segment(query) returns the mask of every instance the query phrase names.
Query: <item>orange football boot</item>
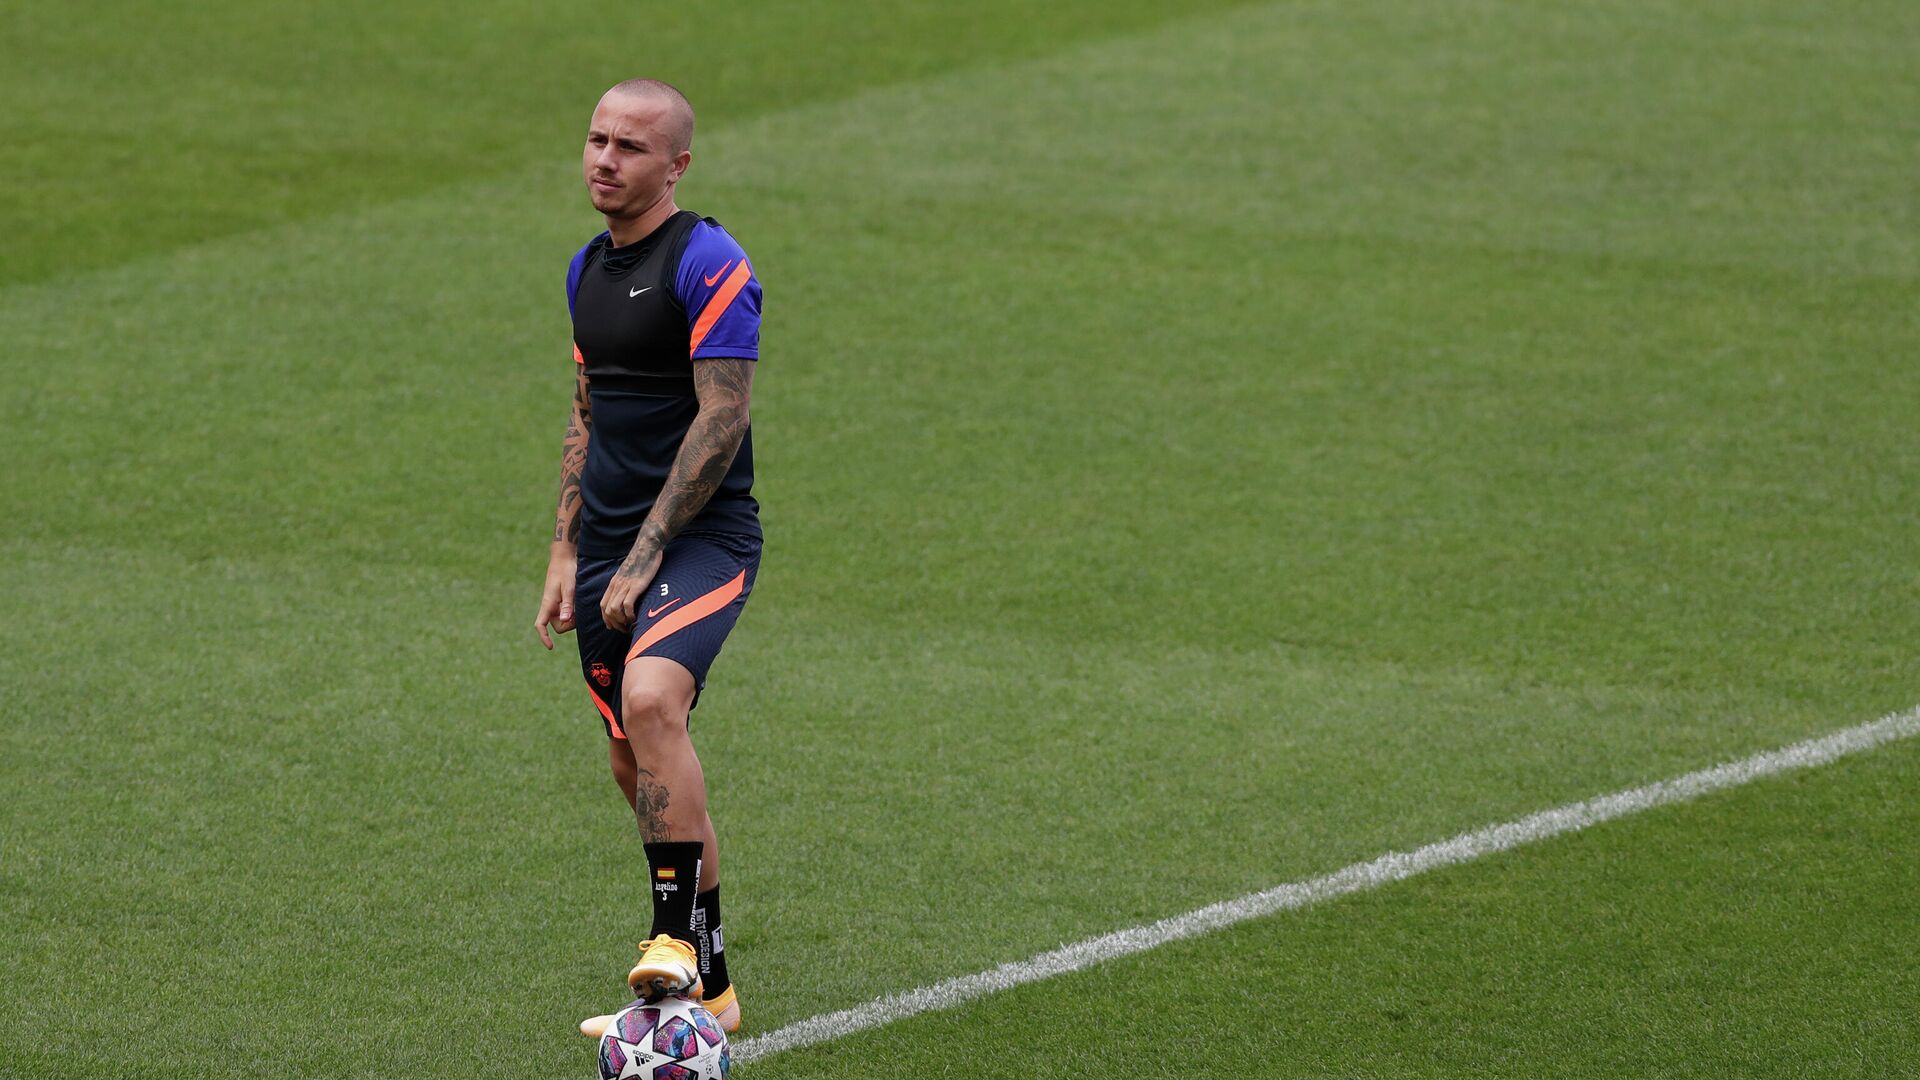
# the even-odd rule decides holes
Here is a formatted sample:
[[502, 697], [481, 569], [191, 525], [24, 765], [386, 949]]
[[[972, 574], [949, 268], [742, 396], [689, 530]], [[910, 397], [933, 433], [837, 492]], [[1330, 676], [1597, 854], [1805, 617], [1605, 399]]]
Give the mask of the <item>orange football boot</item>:
[[[741, 1015], [736, 990], [732, 985], [711, 1000], [705, 1000], [697, 968], [697, 957], [692, 946], [667, 934], [640, 943], [642, 957], [629, 974], [628, 983], [637, 998], [650, 1002], [676, 995], [700, 1002], [711, 1012], [724, 1031], [731, 1035], [741, 1027]], [[596, 1039], [605, 1033], [615, 1014], [605, 1014], [582, 1021], [578, 1027], [583, 1034]]]
[[663, 934], [638, 944], [643, 956], [630, 971], [627, 982], [637, 998], [650, 1002], [669, 996], [680, 996], [699, 1001], [701, 987], [696, 950], [691, 944], [668, 935]]

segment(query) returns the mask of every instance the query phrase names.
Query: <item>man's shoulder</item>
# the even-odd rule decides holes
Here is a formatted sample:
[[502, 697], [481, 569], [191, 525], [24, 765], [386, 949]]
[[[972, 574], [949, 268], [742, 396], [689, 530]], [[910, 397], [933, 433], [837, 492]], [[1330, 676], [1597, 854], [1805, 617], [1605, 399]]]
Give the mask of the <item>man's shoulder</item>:
[[695, 221], [689, 233], [682, 256], [682, 264], [697, 262], [710, 263], [717, 266], [721, 262], [744, 259], [746, 255], [741, 243], [715, 218], [702, 216]]
[[676, 270], [677, 290], [683, 300], [690, 301], [704, 291], [713, 290], [716, 282], [749, 265], [748, 257], [742, 245], [716, 220], [710, 217], [701, 217], [695, 221], [684, 243]]
[[569, 277], [577, 277], [595, 250], [609, 245], [611, 241], [610, 232], [603, 230], [584, 243], [573, 255], [569, 265]]
[[579, 282], [591, 253], [597, 247], [605, 244], [610, 241], [610, 232], [602, 231], [584, 244], [574, 255], [569, 264], [566, 281], [566, 291], [570, 314], [578, 292]]
[[758, 277], [741, 244], [715, 219], [703, 217], [694, 222], [674, 274], [674, 296], [689, 317], [691, 359], [758, 358], [759, 323], [762, 297]]

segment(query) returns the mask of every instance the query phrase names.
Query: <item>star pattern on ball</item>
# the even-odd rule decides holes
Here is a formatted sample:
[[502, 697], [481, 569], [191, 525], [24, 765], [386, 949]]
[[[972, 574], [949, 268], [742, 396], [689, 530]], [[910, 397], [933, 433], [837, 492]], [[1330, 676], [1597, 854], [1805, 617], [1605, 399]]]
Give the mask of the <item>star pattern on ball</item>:
[[670, 1056], [656, 1052], [648, 1042], [634, 1043], [609, 1035], [609, 1039], [620, 1049], [625, 1058], [624, 1065], [615, 1080], [651, 1080], [655, 1065], [674, 1061]]
[[723, 1076], [720, 1063], [722, 1046], [705, 1044], [703, 1039], [701, 1052], [681, 1060], [681, 1064], [690, 1069], [696, 1071], [699, 1076], [709, 1078], [718, 1078]]

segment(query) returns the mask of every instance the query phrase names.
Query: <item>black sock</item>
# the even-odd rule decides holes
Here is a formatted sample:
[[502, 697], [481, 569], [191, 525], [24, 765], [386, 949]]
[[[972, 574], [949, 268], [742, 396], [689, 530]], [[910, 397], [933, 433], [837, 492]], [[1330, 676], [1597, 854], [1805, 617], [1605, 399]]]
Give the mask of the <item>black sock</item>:
[[694, 945], [693, 916], [704, 845], [700, 841], [647, 842], [644, 846], [649, 866], [649, 882], [652, 897], [653, 919], [649, 937], [665, 934]]
[[704, 988], [703, 997], [711, 1002], [730, 986], [724, 955], [724, 942], [720, 919], [718, 884], [713, 889], [697, 894], [693, 920], [694, 941]]

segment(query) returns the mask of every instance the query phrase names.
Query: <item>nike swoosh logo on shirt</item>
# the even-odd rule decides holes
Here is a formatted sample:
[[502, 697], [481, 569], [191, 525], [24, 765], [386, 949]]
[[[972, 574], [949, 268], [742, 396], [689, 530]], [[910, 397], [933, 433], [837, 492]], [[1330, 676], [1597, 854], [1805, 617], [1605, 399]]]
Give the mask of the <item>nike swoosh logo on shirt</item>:
[[714, 286], [727, 271], [732, 264], [732, 260], [728, 260], [721, 268], [712, 275], [703, 278], [705, 284], [709, 287]]
[[631, 298], [650, 290], [653, 286], [649, 286], [638, 289], [630, 289], [629, 296]]
[[670, 608], [681, 602], [682, 598], [677, 598], [667, 604], [647, 612], [647, 618], [651, 619], [656, 617]]

